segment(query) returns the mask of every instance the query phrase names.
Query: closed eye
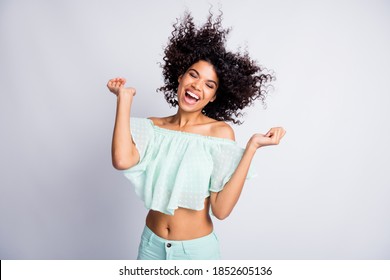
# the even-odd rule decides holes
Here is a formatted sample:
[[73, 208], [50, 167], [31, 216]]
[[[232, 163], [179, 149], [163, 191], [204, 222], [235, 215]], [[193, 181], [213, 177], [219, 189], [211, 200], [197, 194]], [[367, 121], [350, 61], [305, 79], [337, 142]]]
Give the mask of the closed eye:
[[[214, 89], [219, 86], [218, 85], [214, 80], [207, 80], [206, 82], [206, 86], [211, 89]], [[193, 78], [197, 79], [199, 78], [199, 74], [197, 70], [193, 69], [190, 69], [188, 72], [189, 75]]]
[[211, 89], [214, 89], [214, 84], [208, 83], [207, 82], [206, 86]]
[[197, 74], [196, 73], [191, 71], [190, 73], [189, 71], [189, 75], [194, 78], [197, 78]]

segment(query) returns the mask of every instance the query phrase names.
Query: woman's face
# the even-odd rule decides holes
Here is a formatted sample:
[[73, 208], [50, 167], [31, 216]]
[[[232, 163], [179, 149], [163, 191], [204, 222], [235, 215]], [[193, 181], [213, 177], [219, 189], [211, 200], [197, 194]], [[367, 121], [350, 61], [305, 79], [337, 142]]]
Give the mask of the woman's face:
[[179, 80], [178, 93], [177, 91], [179, 106], [180, 108], [186, 111], [198, 111], [203, 109], [209, 102], [213, 102], [216, 97], [216, 93], [218, 86], [218, 78], [213, 65], [205, 61], [201, 60], [192, 65], [183, 75], [179, 77], [178, 82]]

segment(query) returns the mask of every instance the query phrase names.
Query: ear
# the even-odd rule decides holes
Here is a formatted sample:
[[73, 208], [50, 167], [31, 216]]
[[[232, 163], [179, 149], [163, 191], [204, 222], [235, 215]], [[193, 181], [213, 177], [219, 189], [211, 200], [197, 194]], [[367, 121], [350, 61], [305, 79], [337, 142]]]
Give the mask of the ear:
[[210, 100], [210, 102], [214, 102], [217, 96], [216, 92], [214, 95]]
[[178, 82], [180, 83], [183, 76], [184, 75], [180, 75], [178, 78]]

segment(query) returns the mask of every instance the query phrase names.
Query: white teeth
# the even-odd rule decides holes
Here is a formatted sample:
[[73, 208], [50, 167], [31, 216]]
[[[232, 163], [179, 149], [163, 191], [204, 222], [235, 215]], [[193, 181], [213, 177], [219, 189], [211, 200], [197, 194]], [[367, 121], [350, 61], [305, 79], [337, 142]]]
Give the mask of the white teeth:
[[199, 100], [199, 96], [196, 95], [189, 91], [185, 92], [192, 97], [198, 100]]

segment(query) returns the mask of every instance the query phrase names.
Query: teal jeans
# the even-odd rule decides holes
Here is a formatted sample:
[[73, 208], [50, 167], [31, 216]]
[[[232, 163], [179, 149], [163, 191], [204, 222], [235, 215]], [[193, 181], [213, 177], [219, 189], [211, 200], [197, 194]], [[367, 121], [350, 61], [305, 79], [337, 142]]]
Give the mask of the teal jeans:
[[145, 225], [141, 238], [137, 259], [140, 260], [205, 260], [220, 259], [219, 242], [214, 232], [213, 232], [206, 236], [190, 240], [180, 241], [174, 241], [163, 239], [155, 234]]

